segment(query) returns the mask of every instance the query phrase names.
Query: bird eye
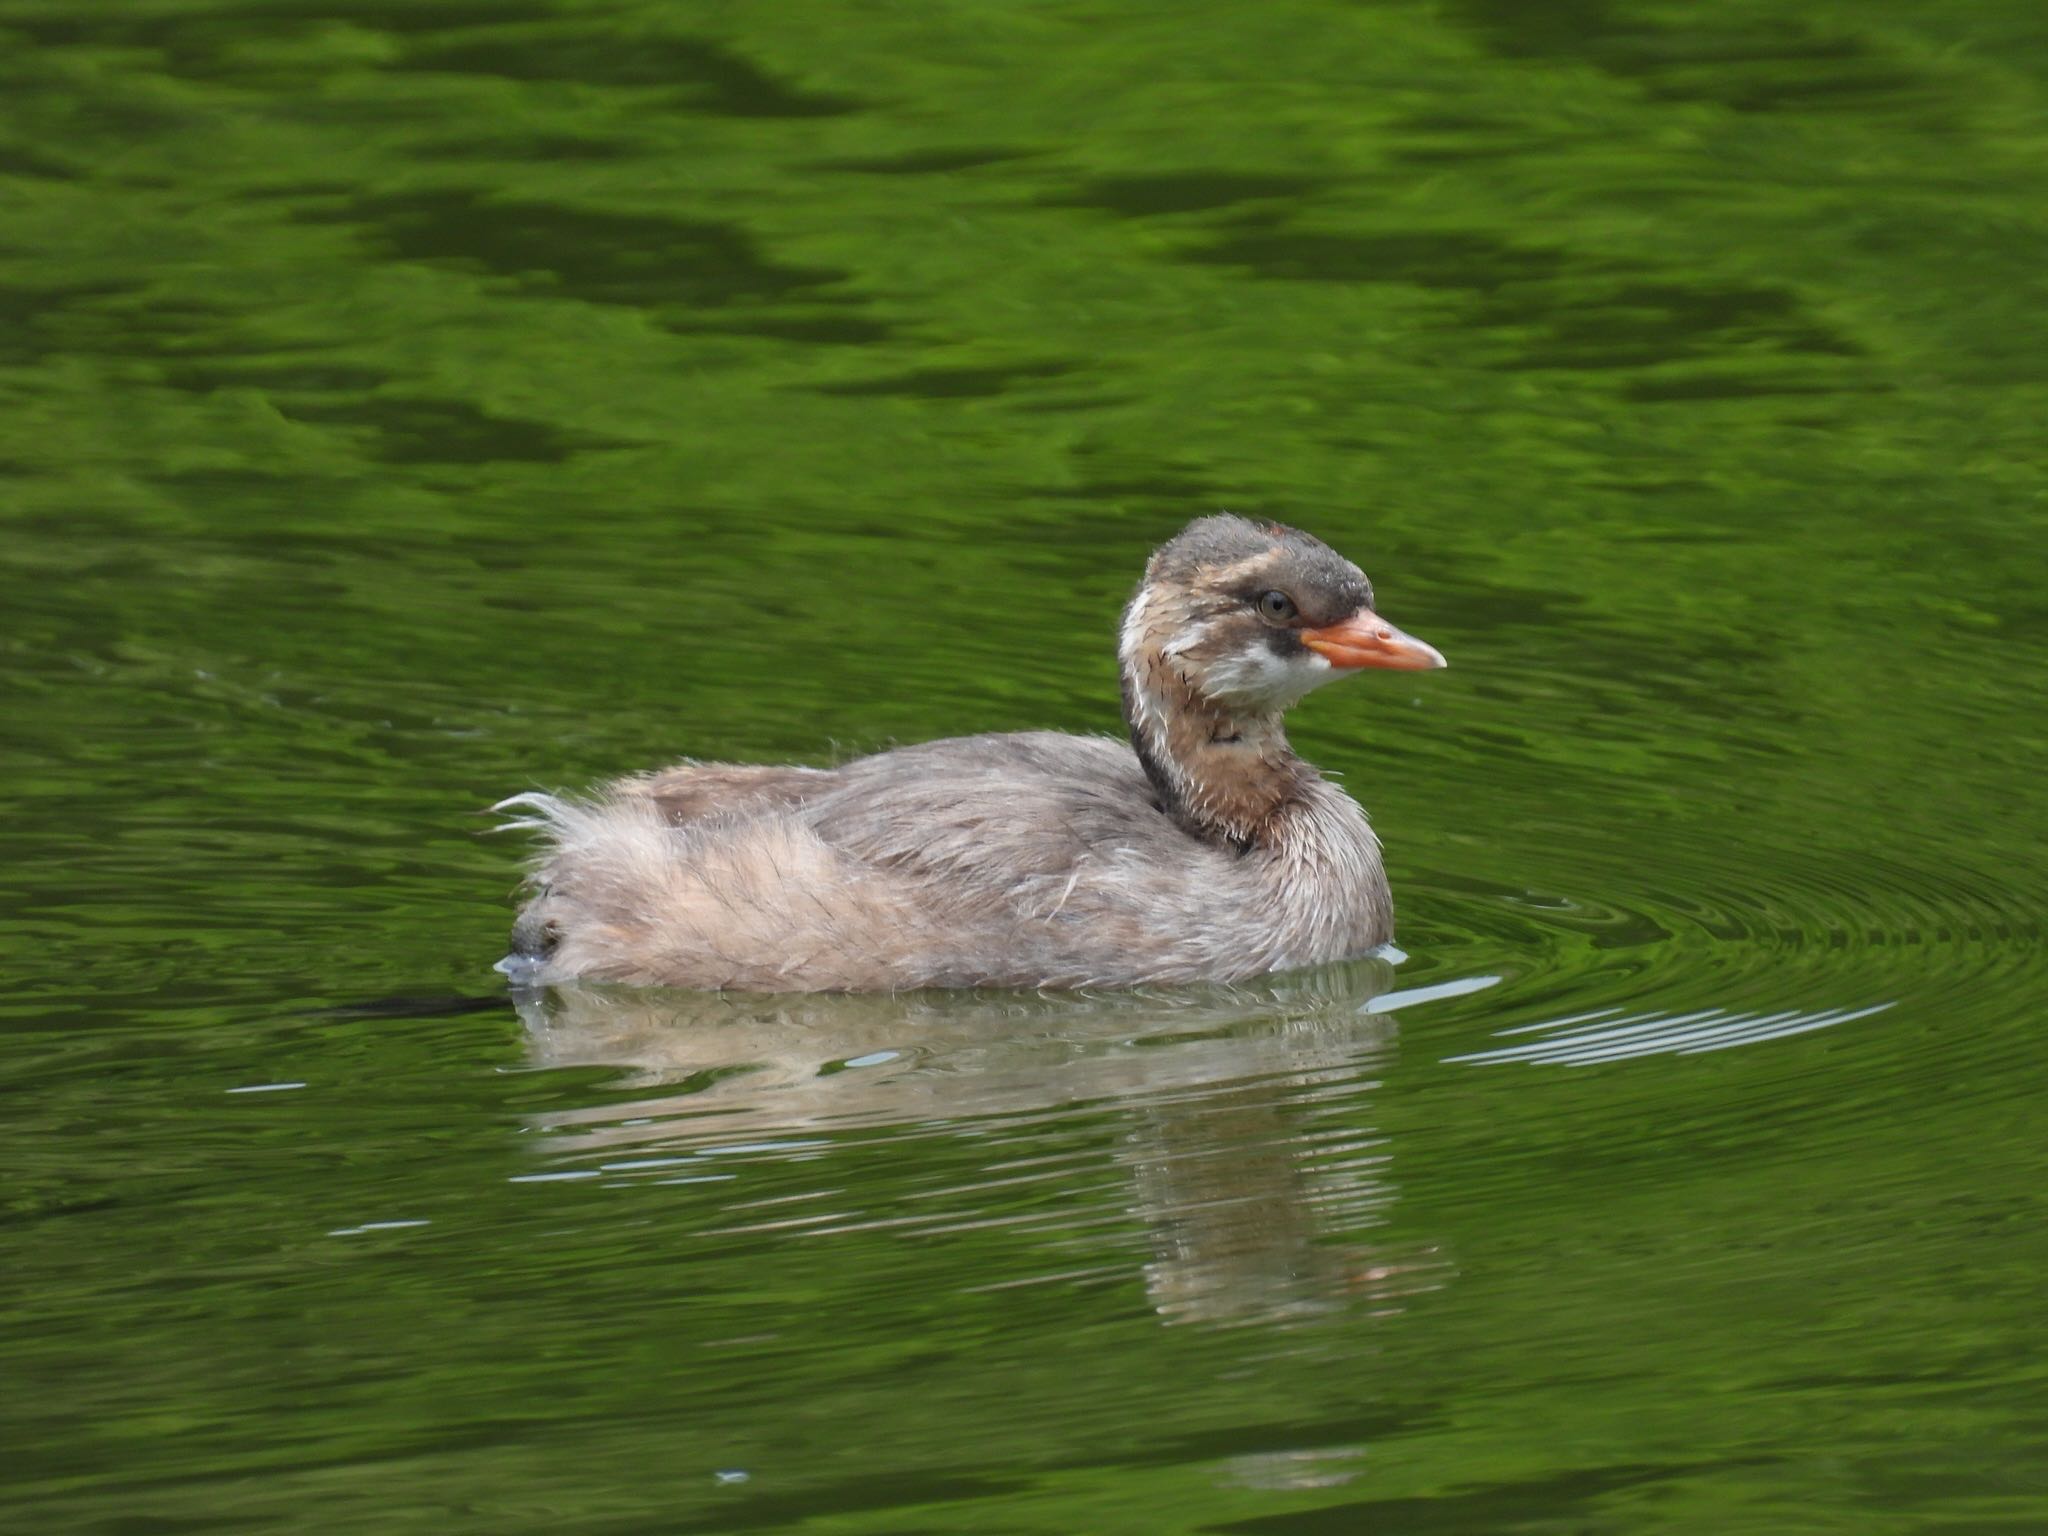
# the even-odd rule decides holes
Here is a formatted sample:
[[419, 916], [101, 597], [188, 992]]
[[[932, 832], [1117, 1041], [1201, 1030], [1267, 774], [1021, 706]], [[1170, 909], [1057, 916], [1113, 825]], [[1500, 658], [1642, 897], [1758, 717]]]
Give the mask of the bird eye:
[[1256, 607], [1263, 618], [1274, 623], [1284, 623], [1293, 619], [1297, 613], [1296, 604], [1286, 594], [1277, 590], [1268, 590], [1259, 595], [1256, 601]]

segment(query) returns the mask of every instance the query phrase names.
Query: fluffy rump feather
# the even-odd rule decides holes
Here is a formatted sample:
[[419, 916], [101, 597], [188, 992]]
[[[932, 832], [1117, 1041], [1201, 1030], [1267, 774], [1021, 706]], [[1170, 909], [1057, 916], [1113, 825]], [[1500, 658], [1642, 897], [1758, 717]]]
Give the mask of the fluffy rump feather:
[[506, 803], [528, 813], [508, 825], [541, 830], [547, 841], [530, 877], [535, 893], [520, 921], [520, 934], [534, 938], [530, 981], [587, 980], [765, 991], [863, 989], [875, 986], [876, 958], [928, 926], [912, 901], [827, 845], [803, 823], [786, 817], [711, 815], [672, 826], [650, 796], [617, 790], [587, 801], [529, 794]]

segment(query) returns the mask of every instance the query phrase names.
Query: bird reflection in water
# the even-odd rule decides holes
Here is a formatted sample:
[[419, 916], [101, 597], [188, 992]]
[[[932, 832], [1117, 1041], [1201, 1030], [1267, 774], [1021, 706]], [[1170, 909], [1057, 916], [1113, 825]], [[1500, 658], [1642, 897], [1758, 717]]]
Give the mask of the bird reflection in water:
[[[1141, 1271], [1151, 1305], [1168, 1323], [1274, 1323], [1361, 1306], [1389, 1312], [1448, 1278], [1450, 1265], [1432, 1246], [1366, 1241], [1396, 1199], [1390, 1146], [1365, 1123], [1365, 1106], [1396, 1039], [1392, 1021], [1371, 1006], [1391, 985], [1391, 967], [1374, 958], [1231, 985], [1106, 993], [722, 994], [559, 988], [516, 996], [536, 1066], [622, 1066], [648, 1095], [538, 1117], [552, 1152], [624, 1176], [716, 1169], [728, 1153], [806, 1158], [876, 1130], [966, 1138], [989, 1153], [970, 1182], [920, 1192], [890, 1208], [759, 1223], [812, 1239], [875, 1226], [930, 1233], [986, 1223], [989, 1190], [1028, 1182], [1063, 1185], [1054, 1201], [1033, 1200], [1038, 1222], [1080, 1253], [1051, 1273], [999, 1276], [981, 1290]], [[1118, 1132], [1107, 1181], [1100, 1127], [1113, 1114]]]

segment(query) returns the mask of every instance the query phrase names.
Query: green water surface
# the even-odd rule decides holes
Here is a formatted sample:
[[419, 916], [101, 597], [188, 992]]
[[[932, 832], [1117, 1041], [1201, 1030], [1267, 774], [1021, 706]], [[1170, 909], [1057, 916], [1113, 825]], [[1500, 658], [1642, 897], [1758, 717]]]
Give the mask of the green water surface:
[[[2041, 790], [2048, 751], [2048, 10], [2021, 0], [1395, 0], [1366, 4], [683, 3], [679, 0], [0, 0], [0, 1528], [57, 1532], [1552, 1533], [1986, 1533], [2048, 1530], [2048, 1187]], [[522, 850], [478, 813], [494, 799], [692, 756], [805, 761], [974, 729], [1116, 730], [1113, 622], [1146, 551], [1188, 516], [1222, 507], [1299, 522], [1365, 565], [1389, 617], [1447, 652], [1449, 672], [1366, 677], [1305, 704], [1294, 740], [1367, 802], [1387, 844], [1403, 954], [1237, 988], [1087, 997], [505, 997], [497, 975]]]

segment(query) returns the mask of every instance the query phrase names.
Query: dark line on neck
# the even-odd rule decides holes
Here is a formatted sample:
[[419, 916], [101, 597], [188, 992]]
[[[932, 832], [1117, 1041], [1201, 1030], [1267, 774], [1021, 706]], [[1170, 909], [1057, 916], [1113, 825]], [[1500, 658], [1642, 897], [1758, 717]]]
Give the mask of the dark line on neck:
[[1136, 688], [1130, 677], [1125, 675], [1121, 681], [1126, 727], [1133, 749], [1157, 796], [1162, 810], [1179, 824], [1187, 827], [1191, 822], [1177, 787], [1148, 742], [1139, 725], [1139, 713], [1135, 696]]

